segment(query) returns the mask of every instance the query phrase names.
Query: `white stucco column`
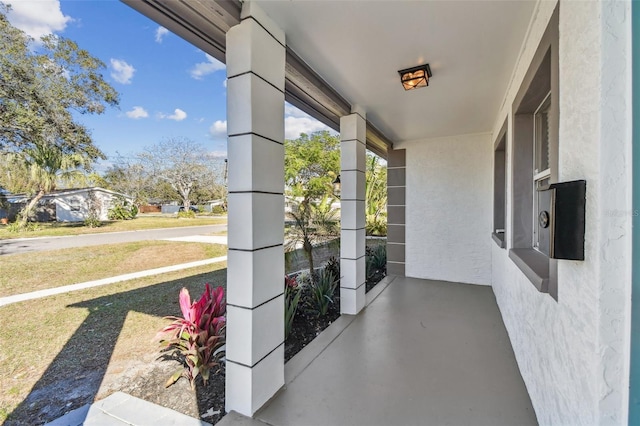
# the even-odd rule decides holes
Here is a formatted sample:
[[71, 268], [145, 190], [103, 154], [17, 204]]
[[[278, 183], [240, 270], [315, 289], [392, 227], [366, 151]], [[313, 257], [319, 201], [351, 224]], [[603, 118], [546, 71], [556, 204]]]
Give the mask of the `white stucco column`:
[[341, 313], [348, 314], [357, 314], [365, 305], [365, 285], [366, 281], [365, 252], [365, 184], [366, 150], [366, 121], [364, 113], [357, 112], [350, 115], [341, 117], [340, 125], [341, 139], [341, 264], [340, 296], [341, 300]]
[[227, 34], [227, 120], [229, 169], [228, 174], [228, 241], [226, 383], [226, 410], [251, 416], [284, 385], [284, 253], [283, 246], [284, 224], [284, 111], [285, 39], [283, 31], [253, 2], [245, 2], [243, 6], [240, 24], [230, 29]]

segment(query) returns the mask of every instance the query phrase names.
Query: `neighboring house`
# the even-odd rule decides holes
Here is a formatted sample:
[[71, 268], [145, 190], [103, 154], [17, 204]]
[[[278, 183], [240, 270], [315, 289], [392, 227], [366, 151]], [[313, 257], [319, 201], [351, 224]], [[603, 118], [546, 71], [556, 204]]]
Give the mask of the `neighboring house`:
[[[115, 198], [122, 197], [130, 203], [134, 202], [132, 197], [112, 191], [97, 187], [56, 190], [42, 197], [36, 209], [36, 221], [82, 222], [93, 214], [101, 220], [108, 220], [108, 212]], [[12, 221], [18, 213], [28, 202], [30, 198], [24, 194], [9, 194], [5, 196], [10, 205], [9, 216]]]
[[[122, 0], [226, 64], [229, 162], [226, 408], [251, 416], [284, 386], [282, 277], [284, 273], [282, 223], [284, 176], [284, 104], [285, 99], [342, 134], [341, 312], [356, 315], [364, 308], [364, 184], [365, 146], [388, 160], [388, 271], [395, 275], [492, 286], [521, 372], [540, 424], [640, 424], [640, 338], [638, 334], [640, 302], [640, 267], [632, 259], [640, 240], [639, 197], [633, 198], [633, 186], [640, 187], [640, 155], [632, 152], [633, 138], [640, 147], [637, 112], [640, 108], [637, 43], [640, 38], [640, 5], [629, 1], [393, 2], [248, 1], [168, 2], [160, 0]], [[432, 79], [413, 82], [422, 88], [404, 92], [397, 71], [430, 62]], [[586, 207], [580, 188], [552, 185], [586, 180]], [[577, 210], [563, 217], [568, 194]], [[554, 191], [559, 211], [553, 208]]]

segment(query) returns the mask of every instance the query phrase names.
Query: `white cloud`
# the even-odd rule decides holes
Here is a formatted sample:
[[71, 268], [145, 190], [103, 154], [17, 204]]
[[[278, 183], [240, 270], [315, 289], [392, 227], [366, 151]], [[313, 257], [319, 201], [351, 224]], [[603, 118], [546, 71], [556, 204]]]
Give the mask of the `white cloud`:
[[110, 61], [112, 69], [111, 76], [116, 82], [123, 84], [130, 84], [132, 79], [135, 72], [136, 71], [134, 67], [123, 60], [110, 58]]
[[331, 130], [329, 127], [288, 103], [285, 106], [285, 139], [295, 139], [299, 137], [301, 133], [309, 134], [317, 131], [326, 130]]
[[209, 130], [212, 137], [215, 138], [221, 138], [226, 137], [227, 133], [227, 121], [217, 120], [211, 126]]
[[181, 121], [187, 118], [187, 113], [184, 111], [178, 108], [176, 108], [173, 114], [169, 115], [163, 114], [162, 113], [158, 114], [158, 117], [162, 119], [168, 119], [177, 121]]
[[223, 87], [227, 88], [227, 79], [225, 78], [222, 84], [223, 84]]
[[161, 26], [160, 26], [156, 29], [155, 36], [155, 41], [158, 43], [162, 43], [163, 39], [169, 32], [167, 29]]
[[148, 113], [143, 107], [139, 106], [134, 106], [132, 110], [126, 112], [127, 117], [134, 119], [146, 118], [150, 115]]
[[8, 15], [8, 19], [12, 24], [37, 40], [45, 35], [64, 30], [68, 22], [72, 21], [72, 18], [63, 14], [61, 10], [59, 0], [43, 0], [39, 1], [5, 1], [11, 5], [11, 10]]
[[200, 80], [205, 76], [214, 72], [226, 69], [225, 63], [224, 64], [213, 57], [205, 53], [208, 62], [197, 63], [190, 71], [191, 77], [195, 79]]

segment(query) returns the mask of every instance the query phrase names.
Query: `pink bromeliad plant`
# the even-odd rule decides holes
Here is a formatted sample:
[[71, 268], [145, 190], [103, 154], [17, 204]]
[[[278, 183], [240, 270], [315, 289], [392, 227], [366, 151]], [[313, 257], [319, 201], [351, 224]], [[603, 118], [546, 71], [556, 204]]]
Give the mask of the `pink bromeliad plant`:
[[165, 318], [174, 321], [161, 330], [156, 337], [160, 339], [160, 343], [163, 348], [184, 361], [184, 367], [174, 373], [164, 385], [168, 388], [183, 376], [190, 380], [191, 385], [194, 389], [196, 380], [199, 374], [206, 386], [212, 370], [220, 365], [220, 360], [224, 354], [225, 334], [226, 318], [225, 320], [226, 306], [224, 299], [224, 290], [221, 286], [213, 288], [207, 283], [200, 299], [192, 303], [187, 289], [183, 288], [180, 293], [179, 300], [183, 318], [170, 316]]

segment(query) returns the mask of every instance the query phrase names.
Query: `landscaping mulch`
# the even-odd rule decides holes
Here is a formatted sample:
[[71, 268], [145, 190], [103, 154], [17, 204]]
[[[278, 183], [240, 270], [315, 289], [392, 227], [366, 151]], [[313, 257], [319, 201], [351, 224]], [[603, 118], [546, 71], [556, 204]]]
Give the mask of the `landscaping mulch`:
[[[298, 310], [294, 318], [291, 332], [285, 342], [285, 362], [287, 362], [315, 338], [319, 334], [336, 320], [340, 315], [340, 304], [339, 297], [334, 297], [334, 302], [330, 305], [326, 316], [319, 317], [318, 314], [309, 307], [303, 306], [299, 306]], [[335, 292], [339, 294], [339, 289]]]

